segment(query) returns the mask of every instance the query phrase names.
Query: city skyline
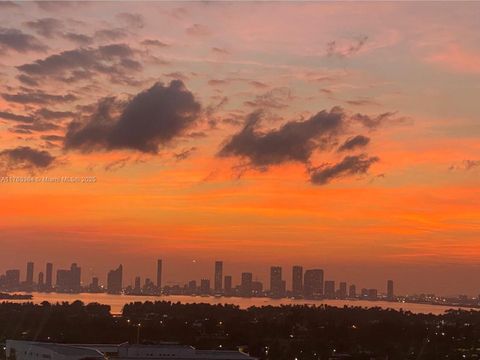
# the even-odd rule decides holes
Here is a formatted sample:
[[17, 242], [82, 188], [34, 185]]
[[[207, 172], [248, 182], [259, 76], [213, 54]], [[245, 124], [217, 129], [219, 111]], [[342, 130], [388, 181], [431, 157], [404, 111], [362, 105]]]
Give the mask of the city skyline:
[[[244, 279], [254, 287], [257, 276], [268, 288], [271, 266], [282, 266], [287, 289], [292, 285], [284, 270], [300, 263], [304, 269], [324, 268], [332, 278], [381, 289], [390, 278], [401, 293], [478, 294], [480, 271], [480, 176], [478, 102], [480, 66], [479, 25], [480, 3], [474, 2], [278, 2], [19, 2], [1, 1], [0, 10], [0, 272], [31, 261], [38, 265], [46, 260], [67, 271], [72, 263], [82, 264], [82, 276], [106, 283], [107, 273], [122, 264], [122, 276], [134, 285], [136, 276], [153, 278], [160, 271], [164, 280], [160, 287], [176, 282], [187, 283], [195, 273], [199, 287], [205, 278], [213, 288], [231, 274], [236, 285], [244, 272], [253, 273]], [[211, 262], [222, 258], [221, 276], [215, 282]], [[166, 262], [159, 266], [150, 260], [155, 253]], [[283, 285], [275, 275], [274, 286], [281, 293]]]
[[[23, 278], [21, 269], [7, 269], [4, 274], [0, 274], [0, 285], [16, 287], [20, 290], [30, 290], [49, 291], [56, 290], [62, 292], [78, 292], [82, 289], [94, 292], [101, 290], [111, 294], [121, 294], [126, 288], [135, 289], [140, 289], [142, 277], [137, 275], [133, 283], [126, 282], [123, 276], [123, 265], [119, 264], [117, 268], [109, 270], [105, 276], [106, 280], [102, 283], [96, 275], [92, 276], [90, 282], [83, 280], [81, 269], [78, 263], [72, 263], [68, 269], [58, 268], [55, 273], [54, 264], [50, 262], [45, 263], [45, 269], [39, 268], [35, 273], [35, 262], [29, 261], [26, 265], [26, 272]], [[269, 267], [270, 275], [268, 279], [261, 280], [251, 272], [242, 271], [239, 281], [235, 284], [241, 291], [248, 281], [248, 291], [242, 295], [252, 295], [255, 282], [260, 283], [260, 292], [268, 292], [271, 297], [285, 297], [287, 292], [292, 296], [300, 295], [305, 296], [317, 296], [325, 295], [324, 284], [326, 282], [333, 286], [333, 296], [336, 292], [334, 280], [325, 280], [324, 269], [305, 269], [300, 265], [291, 266], [290, 279], [291, 288], [287, 288], [288, 273], [284, 272], [282, 266], [273, 265]], [[212, 278], [201, 277], [199, 283], [199, 289], [203, 288], [212, 294], [220, 294], [230, 291], [234, 288], [232, 274], [223, 274], [223, 261], [215, 260]], [[163, 259], [157, 259], [157, 269], [155, 278], [145, 277], [143, 286], [148, 287], [149, 283], [159, 295], [164, 287], [170, 289], [171, 285], [162, 286], [163, 280], [162, 274], [163, 268]], [[387, 297], [393, 298], [393, 280], [387, 280]], [[339, 293], [341, 297], [347, 297], [346, 282], [340, 282]], [[193, 282], [197, 283], [197, 278], [182, 285], [187, 286]], [[10, 285], [14, 279], [15, 285]]]
[[[386, 299], [392, 301], [396, 299], [394, 280], [388, 279], [384, 281], [384, 287], [376, 288], [363, 284], [353, 283], [347, 279], [337, 279], [325, 275], [325, 270], [321, 268], [310, 269], [297, 264], [287, 268], [276, 265], [269, 266], [269, 277], [263, 279], [249, 271], [242, 271], [238, 279], [234, 279], [232, 274], [223, 272], [224, 262], [220, 260], [214, 260], [210, 276], [205, 277], [200, 275], [182, 283], [178, 281], [168, 282], [164, 287], [163, 270], [163, 259], [156, 259], [156, 276], [147, 276], [143, 278], [137, 274], [132, 282], [123, 277], [123, 265], [119, 264], [117, 268], [109, 269], [103, 282], [99, 280], [99, 276], [93, 275], [90, 279], [85, 281], [86, 275], [81, 275], [81, 266], [73, 262], [68, 269], [55, 269], [51, 262], [45, 263], [45, 268], [36, 269], [32, 261], [26, 262], [26, 270], [23, 278], [21, 269], [7, 269], [4, 274], [0, 274], [0, 286], [11, 290], [35, 291], [80, 292], [105, 292], [109, 294], [118, 294], [122, 293], [160, 295], [165, 291], [190, 290], [187, 294], [206, 295], [220, 295], [248, 297], [255, 296], [268, 296], [272, 298], [279, 298], [290, 297], [338, 299], [354, 298], [360, 296], [370, 299], [376, 299], [381, 295]], [[426, 291], [415, 295], [435, 293]], [[400, 296], [409, 296], [406, 292]], [[456, 295], [465, 296], [464, 292]], [[435, 294], [441, 296], [446, 294]]]
[[[225, 276], [230, 276], [234, 286], [240, 285], [243, 273], [252, 273], [252, 281], [261, 281], [264, 290], [270, 290], [272, 268], [280, 267], [285, 288], [293, 291], [293, 276], [294, 268], [298, 267], [302, 269], [302, 273], [316, 269], [329, 270], [323, 280], [333, 280], [338, 288], [341, 282], [357, 285], [357, 290], [364, 288], [378, 289], [383, 294], [387, 294], [387, 279], [394, 279], [396, 292], [403, 295], [424, 294], [433, 294], [449, 297], [463, 295], [474, 297], [480, 294], [477, 284], [467, 277], [468, 273], [463, 278], [459, 279], [456, 291], [447, 291], [446, 287], [434, 286], [437, 282], [441, 284], [441, 277], [430, 277], [429, 273], [417, 275], [424, 277], [426, 286], [414, 286], [406, 280], [417, 272], [402, 275], [402, 268], [397, 271], [390, 269], [373, 278], [369, 275], [369, 271], [363, 273], [362, 265], [350, 264], [343, 265], [341, 271], [330, 264], [310, 264], [301, 262], [268, 264], [243, 262], [239, 263], [227, 260], [204, 259], [166, 258], [154, 260], [145, 257], [141, 262], [142, 266], [138, 266], [138, 261], [125, 258], [115, 263], [104, 263], [98, 267], [92, 267], [88, 260], [74, 262], [64, 259], [58, 261], [32, 260], [31, 256], [22, 266], [18, 266], [18, 261], [11, 262], [11, 266], [0, 265], [0, 275], [9, 270], [19, 270], [21, 283], [26, 283], [29, 263], [35, 264], [33, 275], [34, 284], [38, 283], [38, 276], [41, 271], [45, 283], [50, 280], [54, 285], [58, 270], [67, 270], [74, 264], [82, 267], [81, 282], [84, 287], [90, 285], [93, 278], [97, 279], [99, 285], [107, 289], [109, 271], [113, 272], [122, 266], [123, 282], [124, 287], [130, 285], [134, 287], [137, 277], [140, 277], [143, 286], [146, 279], [150, 280], [153, 286], [157, 286], [159, 272], [162, 286], [170, 287], [187, 285], [191, 280], [195, 280], [199, 287], [202, 279], [208, 279], [213, 292], [215, 288], [216, 263], [221, 263], [222, 275], [222, 286], [225, 281]], [[444, 273], [450, 271], [447, 264], [437, 269]], [[47, 268], [48, 263], [53, 267], [49, 275]], [[432, 267], [427, 267], [430, 272]]]

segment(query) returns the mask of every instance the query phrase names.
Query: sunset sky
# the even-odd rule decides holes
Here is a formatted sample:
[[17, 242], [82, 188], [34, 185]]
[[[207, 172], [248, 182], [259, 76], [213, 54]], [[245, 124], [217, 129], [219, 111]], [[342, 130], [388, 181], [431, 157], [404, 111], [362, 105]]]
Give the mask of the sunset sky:
[[165, 259], [165, 281], [170, 284], [213, 274], [213, 260], [222, 259], [237, 284], [240, 272], [249, 270], [265, 281], [269, 265], [282, 265], [289, 285], [291, 264], [325, 268], [326, 278], [384, 290], [386, 278], [394, 278], [399, 292], [469, 293], [480, 294], [480, 2], [277, 3], [59, 2], [0, 2], [0, 175], [5, 180], [13, 176], [60, 177], [96, 177], [96, 183], [0, 183], [0, 271], [20, 267], [25, 276], [25, 261], [34, 260], [37, 273], [47, 260], [62, 268], [76, 260], [82, 267], [84, 283], [123, 262], [128, 285], [136, 274], [153, 277], [156, 257]]

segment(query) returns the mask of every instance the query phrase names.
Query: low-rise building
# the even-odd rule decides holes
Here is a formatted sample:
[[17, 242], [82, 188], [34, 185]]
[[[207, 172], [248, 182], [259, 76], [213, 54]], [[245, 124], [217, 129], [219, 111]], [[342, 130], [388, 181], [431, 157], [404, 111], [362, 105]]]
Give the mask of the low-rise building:
[[123, 360], [161, 360], [165, 359], [188, 360], [255, 360], [254, 358], [240, 351], [217, 350], [198, 350], [193, 347], [171, 343], [164, 343], [156, 345], [132, 345], [127, 343], [115, 345], [97, 344], [61, 344], [42, 342], [7, 340], [6, 345], [6, 352], [7, 360], [104, 360], [108, 359]]

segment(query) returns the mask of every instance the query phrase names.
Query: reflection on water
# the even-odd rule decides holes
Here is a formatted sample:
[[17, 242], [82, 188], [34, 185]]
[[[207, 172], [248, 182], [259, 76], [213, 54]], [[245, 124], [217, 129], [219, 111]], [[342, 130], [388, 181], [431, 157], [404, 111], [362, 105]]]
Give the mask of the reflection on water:
[[[445, 306], [422, 304], [357, 300], [314, 300], [292, 299], [249, 298], [227, 297], [174, 296], [146, 296], [124, 295], [111, 295], [103, 293], [97, 294], [90, 293], [74, 294], [46, 293], [34, 293], [31, 302], [38, 303], [45, 301], [52, 303], [61, 302], [72, 302], [76, 300], [80, 300], [85, 303], [97, 302], [103, 304], [110, 305], [112, 313], [117, 314], [121, 313], [123, 305], [130, 302], [159, 301], [164, 301], [188, 303], [229, 304], [233, 304], [243, 308], [247, 308], [251, 306], [260, 306], [301, 305], [305, 304], [312, 305], [319, 305], [324, 304], [337, 307], [350, 306], [392, 308], [390, 309], [409, 311], [413, 313], [424, 313], [441, 314], [452, 307]], [[27, 302], [24, 300], [15, 300], [15, 302]]]

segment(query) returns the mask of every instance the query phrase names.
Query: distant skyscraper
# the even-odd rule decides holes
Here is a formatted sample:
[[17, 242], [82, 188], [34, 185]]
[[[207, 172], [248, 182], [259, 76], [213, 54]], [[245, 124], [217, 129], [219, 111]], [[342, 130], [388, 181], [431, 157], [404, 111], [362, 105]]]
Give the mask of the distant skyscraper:
[[26, 284], [27, 286], [31, 286], [33, 285], [34, 271], [34, 263], [32, 262], [28, 262], [27, 265], [26, 280]]
[[195, 280], [191, 280], [190, 282], [189, 280], [188, 286], [188, 290], [190, 294], [196, 294], [197, 292], [197, 282]]
[[368, 299], [371, 300], [377, 300], [378, 298], [378, 293], [377, 289], [368, 289]]
[[223, 270], [223, 262], [221, 261], [216, 261], [215, 263], [215, 267], [214, 286], [214, 291], [217, 293], [221, 293], [222, 291]]
[[5, 274], [5, 284], [7, 289], [11, 291], [15, 290], [19, 290], [18, 289], [20, 285], [20, 270], [16, 269], [11, 269], [13, 270], [7, 270]]
[[44, 274], [43, 272], [39, 272], [38, 277], [38, 281], [37, 286], [38, 284], [38, 290], [43, 290], [44, 286]]
[[158, 291], [160, 291], [162, 288], [162, 261], [163, 260], [159, 259], [157, 261], [157, 275], [156, 286]]
[[345, 299], [347, 296], [347, 283], [345, 282], [340, 282], [339, 287], [339, 298], [341, 299]]
[[135, 293], [140, 293], [141, 291], [141, 280], [140, 276], [136, 276], [138, 277], [135, 277], [135, 282], [134, 289]]
[[388, 280], [387, 283], [387, 299], [391, 301], [394, 300], [394, 284], [393, 280]]
[[78, 264], [73, 263], [69, 270], [65, 270], [61, 269], [57, 270], [57, 276], [56, 283], [57, 291], [62, 292], [69, 292], [76, 293], [80, 292], [81, 288], [81, 268], [76, 265]]
[[369, 291], [367, 290], [369, 289], [363, 288], [361, 290], [361, 296], [360, 294], [361, 298], [366, 298], [364, 299], [368, 298]]
[[95, 276], [93, 278], [92, 276], [92, 281], [89, 287], [90, 292], [96, 293], [101, 291], [99, 283], [99, 278]]
[[72, 284], [71, 282], [72, 288], [73, 292], [80, 292], [81, 288], [81, 268], [75, 263], [73, 263], [70, 268], [71, 276]]
[[251, 297], [252, 293], [252, 285], [253, 277], [252, 273], [248, 272], [244, 272], [241, 276], [240, 295], [246, 297]]
[[232, 292], [232, 276], [228, 276], [230, 275], [224, 277], [224, 291], [226, 295], [230, 295]]
[[292, 271], [292, 289], [293, 295], [298, 295], [296, 296], [303, 294], [303, 267], [301, 266], [293, 266]]
[[208, 279], [201, 279], [200, 286], [200, 292], [202, 295], [206, 295], [210, 294], [211, 291], [210, 286], [210, 280]]
[[47, 263], [46, 266], [46, 271], [45, 286], [46, 290], [51, 290], [53, 285], [53, 264], [51, 263]]
[[262, 294], [263, 292], [263, 286], [262, 282], [258, 281], [252, 281], [252, 295], [258, 296]]
[[328, 299], [334, 299], [335, 297], [335, 281], [330, 280], [326, 280], [324, 286], [325, 297]]
[[284, 289], [282, 277], [282, 268], [279, 266], [272, 266], [270, 270], [270, 293], [272, 297], [282, 297], [284, 294]]
[[356, 286], [353, 284], [349, 286], [349, 298], [356, 298]]
[[123, 266], [121, 265], [120, 264], [118, 268], [114, 270], [110, 270], [107, 275], [107, 292], [111, 294], [119, 294], [122, 292], [123, 286], [122, 281], [123, 283]]
[[304, 276], [304, 293], [305, 297], [309, 298], [322, 296], [323, 294], [324, 273], [322, 269], [311, 269], [305, 271]]

